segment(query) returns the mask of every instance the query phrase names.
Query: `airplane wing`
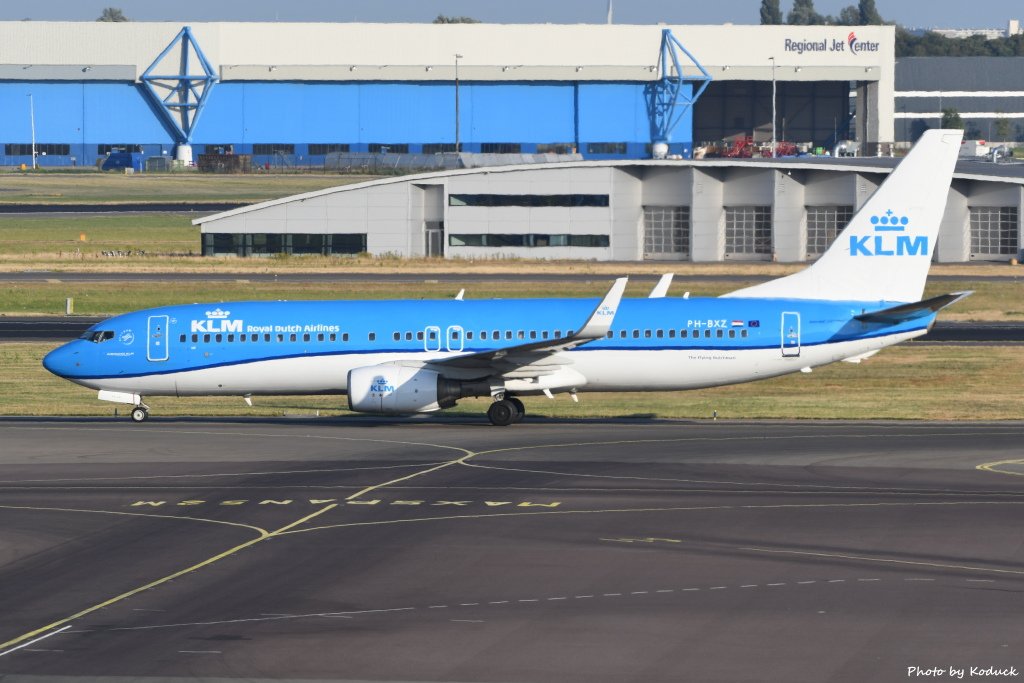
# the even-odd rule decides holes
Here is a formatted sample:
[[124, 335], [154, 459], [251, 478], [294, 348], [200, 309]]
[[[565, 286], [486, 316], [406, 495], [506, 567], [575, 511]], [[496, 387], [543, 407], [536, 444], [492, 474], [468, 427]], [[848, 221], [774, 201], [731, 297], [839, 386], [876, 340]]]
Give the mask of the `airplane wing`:
[[647, 297], [650, 298], [662, 298], [666, 297], [672, 282], [673, 277], [673, 273], [667, 273], [662, 275], [658, 282]]
[[445, 374], [450, 374], [454, 370], [464, 374], [469, 371], [478, 375], [483, 373], [506, 376], [512, 373], [517, 377], [535, 377], [557, 371], [566, 361], [552, 358], [553, 354], [605, 337], [611, 326], [629, 278], [618, 278], [579, 330], [557, 339], [538, 341], [433, 361], [426, 364]]
[[855, 316], [855, 319], [864, 322], [869, 322], [891, 324], [896, 324], [930, 315], [971, 295], [974, 291], [964, 291], [941, 295], [917, 302], [908, 304], [904, 304], [878, 311], [870, 312]]

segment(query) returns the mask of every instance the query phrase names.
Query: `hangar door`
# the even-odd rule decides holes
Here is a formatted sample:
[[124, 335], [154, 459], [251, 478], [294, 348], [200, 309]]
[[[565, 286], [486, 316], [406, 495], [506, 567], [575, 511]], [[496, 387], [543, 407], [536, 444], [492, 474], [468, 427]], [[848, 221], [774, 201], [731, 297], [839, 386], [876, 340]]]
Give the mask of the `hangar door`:
[[685, 260], [689, 258], [690, 250], [690, 206], [645, 206], [643, 219], [644, 243], [644, 259], [653, 260]]

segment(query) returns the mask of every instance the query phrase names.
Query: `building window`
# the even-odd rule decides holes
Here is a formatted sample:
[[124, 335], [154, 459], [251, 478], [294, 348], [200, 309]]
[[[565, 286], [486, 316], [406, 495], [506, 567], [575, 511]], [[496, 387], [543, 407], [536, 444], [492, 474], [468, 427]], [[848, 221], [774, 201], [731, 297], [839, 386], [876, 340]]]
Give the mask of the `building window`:
[[[66, 156], [70, 155], [70, 144], [54, 143], [36, 143], [35, 150], [37, 156], [51, 155], [58, 156]], [[5, 154], [9, 156], [31, 156], [33, 152], [32, 144], [9, 143], [5, 145]]]
[[575, 153], [575, 146], [571, 143], [549, 143], [545, 144], [537, 144], [536, 153], [565, 154], [570, 154]]
[[422, 154], [431, 154], [454, 153], [456, 150], [454, 143], [428, 143], [422, 145]]
[[726, 220], [725, 247], [726, 256], [770, 255], [772, 251], [772, 219], [770, 206], [746, 206], [742, 207], [725, 207]]
[[371, 153], [385, 154], [389, 153], [398, 154], [407, 154], [409, 151], [409, 145], [405, 143], [394, 143], [390, 144], [380, 143], [370, 143], [367, 150]]
[[295, 145], [291, 143], [257, 143], [253, 145], [253, 155], [274, 155], [278, 154], [287, 155], [294, 155]]
[[1018, 207], [1009, 206], [1007, 207], [970, 207], [971, 256], [1017, 256], [1019, 251]]
[[449, 246], [462, 247], [600, 247], [606, 248], [610, 246], [610, 237], [606, 235], [574, 235], [564, 234], [560, 235], [540, 234], [449, 234]]
[[256, 255], [263, 255], [280, 254], [285, 252], [284, 243], [284, 235], [269, 233], [271, 234], [257, 233], [258, 234], [247, 235], [250, 241], [249, 246], [247, 250], [249, 254]]
[[203, 236], [203, 256], [220, 256], [227, 255], [244, 256], [244, 235], [232, 233], [205, 233]]
[[609, 207], [609, 195], [578, 194], [560, 195], [509, 195], [487, 194], [450, 194], [449, 199], [449, 206], [455, 207], [462, 206], [489, 207], [523, 207], [534, 208], [557, 207]]
[[690, 206], [678, 206], [676, 207], [644, 207], [644, 249], [645, 257], [655, 257], [665, 255], [681, 256], [688, 255], [690, 250]]
[[838, 234], [851, 221], [854, 211], [853, 206], [806, 206], [807, 226], [807, 257], [812, 258], [822, 255], [832, 243]]
[[517, 143], [481, 143], [481, 153], [500, 154], [516, 154], [521, 153], [521, 144]]
[[135, 144], [123, 143], [118, 144], [101, 144], [97, 145], [97, 154], [102, 156], [114, 153], [133, 152], [137, 150], [139, 146]]
[[325, 246], [325, 235], [317, 234], [295, 234], [287, 236], [286, 245], [288, 253], [300, 255], [320, 255], [324, 254]]
[[587, 144], [587, 154], [612, 154], [623, 155], [627, 153], [627, 143], [623, 142], [596, 142]]
[[350, 145], [343, 143], [310, 143], [308, 146], [308, 155], [324, 155], [332, 153], [346, 153], [350, 151]]
[[367, 252], [367, 233], [359, 233], [357, 234], [334, 234], [330, 235], [330, 254], [357, 254]]

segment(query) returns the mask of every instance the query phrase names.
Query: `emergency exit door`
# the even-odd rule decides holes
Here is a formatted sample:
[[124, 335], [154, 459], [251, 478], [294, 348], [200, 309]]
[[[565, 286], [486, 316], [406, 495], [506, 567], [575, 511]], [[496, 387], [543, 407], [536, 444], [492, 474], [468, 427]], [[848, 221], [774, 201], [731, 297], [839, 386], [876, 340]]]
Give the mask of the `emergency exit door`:
[[781, 320], [781, 348], [782, 356], [787, 357], [796, 357], [800, 356], [800, 315], [796, 312], [783, 312]]

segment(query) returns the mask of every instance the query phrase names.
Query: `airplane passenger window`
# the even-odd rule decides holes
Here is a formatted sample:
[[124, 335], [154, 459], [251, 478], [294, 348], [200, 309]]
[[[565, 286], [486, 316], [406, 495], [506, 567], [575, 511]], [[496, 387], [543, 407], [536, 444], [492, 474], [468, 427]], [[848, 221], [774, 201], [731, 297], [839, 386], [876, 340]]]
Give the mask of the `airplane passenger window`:
[[652, 336], [652, 331], [649, 329], [645, 330], [644, 331], [644, 337], [647, 338], [651, 338]]
[[468, 340], [472, 340], [473, 338], [473, 334], [475, 334], [471, 331], [466, 331], [466, 339]]
[[554, 335], [556, 339], [559, 338], [561, 338], [561, 331], [556, 329], [554, 332]]
[[640, 336], [640, 332], [638, 329], [634, 329], [632, 332], [633, 339], [634, 338], [639, 338]]
[[269, 334], [264, 334], [264, 342], [270, 342], [271, 340], [271, 335]]
[[492, 333], [492, 339], [495, 340], [500, 340], [501, 335], [500, 334], [500, 330], [493, 330]]
[[548, 339], [549, 337], [549, 333], [547, 330], [543, 330], [541, 334], [543, 339]]
[[680, 338], [686, 338], [688, 335], [688, 331], [685, 329], [680, 329], [679, 334]]
[[511, 340], [513, 335], [511, 330], [506, 330], [505, 333], [505, 339], [507, 340]]
[[304, 333], [303, 336], [303, 341], [305, 342], [309, 342], [310, 340], [310, 334], [306, 333]]
[[488, 334], [486, 330], [481, 330], [480, 333], [479, 337], [481, 340], [485, 340], [488, 338]]
[[198, 342], [198, 335], [196, 334], [192, 334], [191, 339], [191, 340], [193, 343]]
[[329, 336], [329, 341], [331, 342], [335, 342], [337, 338], [335, 333], [331, 333]]
[[325, 337], [323, 333], [318, 333], [317, 337], [317, 341], [319, 342], [323, 342], [325, 339]]
[[250, 338], [250, 342], [254, 343], [259, 341], [259, 335], [257, 334], [253, 334]]
[[741, 331], [741, 337], [746, 338], [748, 335], [748, 330], [744, 329], [742, 330]]
[[215, 337], [215, 342], [220, 343], [222, 342], [223, 338], [221, 334], [216, 334]]
[[675, 338], [676, 334], [676, 333], [675, 329], [670, 329], [669, 331], [668, 329], [668, 334], [669, 338]]
[[606, 333], [606, 338], [608, 338], [610, 339], [614, 337], [614, 333], [610, 330]]
[[736, 331], [731, 329], [729, 331], [729, 338], [735, 338], [736, 334]]
[[295, 342], [297, 339], [297, 335], [293, 333], [291, 334], [290, 335], [290, 340], [291, 342]]
[[347, 333], [343, 333], [342, 336], [342, 341], [344, 342], [348, 342], [349, 340], [349, 334]]
[[711, 330], [709, 329], [704, 331], [704, 337], [706, 338], [710, 338], [711, 336]]
[[405, 340], [410, 342], [413, 338], [413, 333], [410, 331], [406, 331], [405, 334]]
[[373, 341], [375, 341], [376, 337], [376, 336], [375, 332], [369, 332], [368, 335], [368, 340], [372, 342]]
[[279, 333], [278, 335], [277, 333], [277, 340], [280, 344], [280, 342], [284, 342], [284, 334]]
[[179, 340], [179, 342], [185, 342], [186, 340], [186, 336], [185, 334], [181, 334]]
[[204, 334], [203, 338], [203, 342], [205, 343], [209, 343], [210, 341], [210, 335], [208, 334]]
[[242, 342], [246, 342], [247, 340], [247, 335], [245, 334], [241, 334], [239, 338], [240, 341]]
[[627, 330], [621, 330], [620, 333], [620, 338], [627, 338], [628, 334]]
[[723, 330], [719, 329], [717, 330], [716, 331], [716, 337], [718, 338], [722, 338], [724, 334]]
[[437, 339], [437, 331], [433, 329], [432, 329], [428, 332], [428, 336], [429, 340], [433, 341]]
[[451, 339], [455, 340], [459, 339], [459, 333], [457, 330], [453, 330], [452, 332], [451, 330]]
[[520, 339], [525, 339], [525, 332], [522, 330], [518, 330], [517, 334], [517, 338]]
[[660, 329], [656, 330], [656, 337], [659, 338], [663, 338], [664, 336], [664, 331]]
[[230, 342], [234, 342], [234, 334], [231, 334], [227, 335], [227, 341]]
[[401, 339], [401, 333], [396, 331], [397, 332], [393, 332], [393, 340], [396, 341], [400, 341]]
[[537, 339], [537, 333], [535, 330], [531, 330], [530, 333], [530, 339]]
[[419, 341], [423, 341], [424, 337], [424, 335], [423, 331], [418, 331], [416, 334], [416, 339]]

